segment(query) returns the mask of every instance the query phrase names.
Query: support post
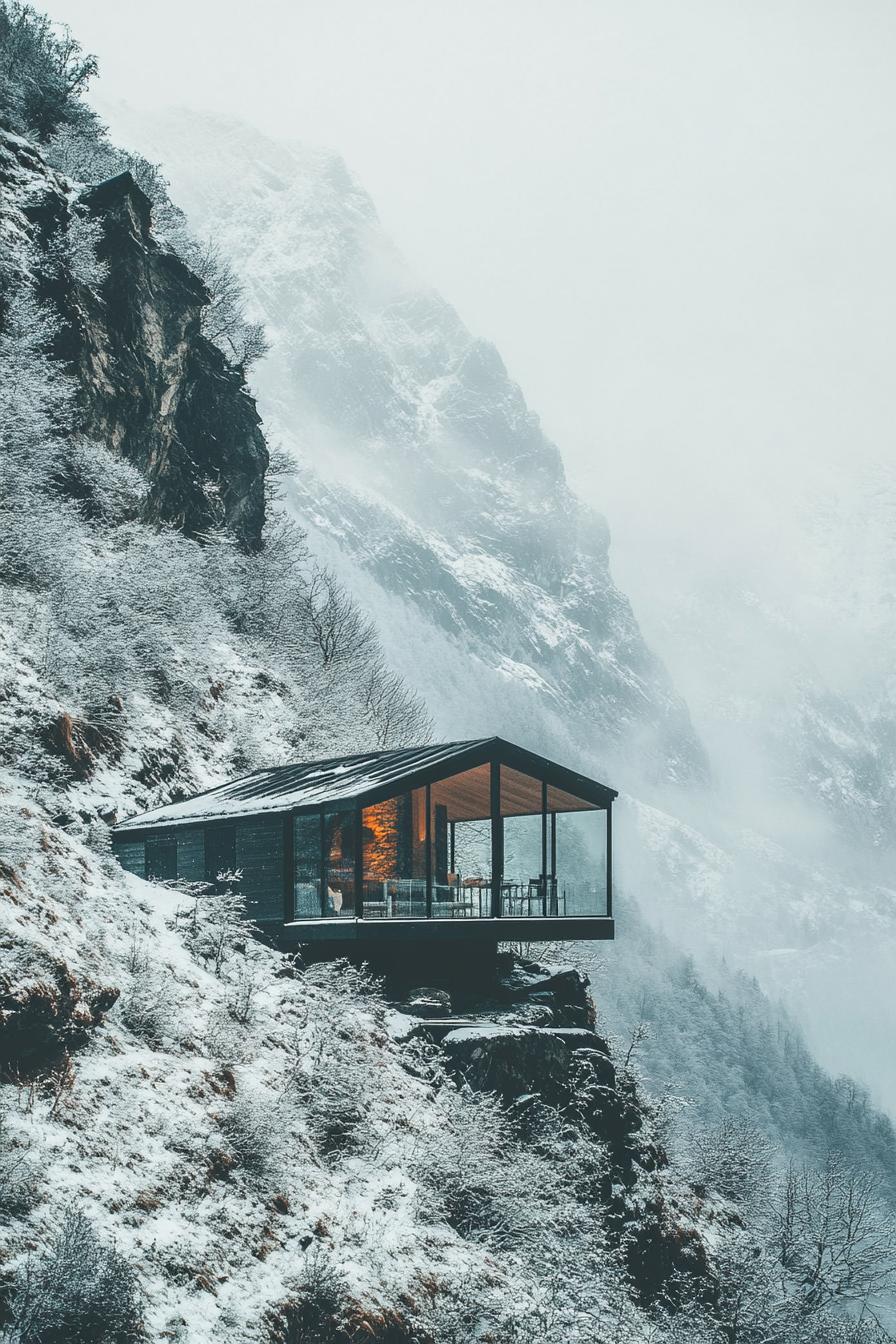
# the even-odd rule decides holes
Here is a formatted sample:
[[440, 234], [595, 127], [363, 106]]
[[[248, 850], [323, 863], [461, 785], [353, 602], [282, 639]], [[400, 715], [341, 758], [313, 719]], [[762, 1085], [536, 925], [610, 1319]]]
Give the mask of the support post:
[[283, 860], [283, 886], [284, 908], [284, 922], [291, 922], [295, 917], [295, 853], [294, 844], [295, 834], [294, 817], [292, 813], [287, 813], [283, 819], [283, 840], [282, 844]]
[[608, 918], [612, 918], [613, 914], [612, 861], [612, 801], [608, 801], [606, 809], [606, 914]]
[[364, 918], [364, 903], [363, 880], [364, 867], [363, 856], [363, 818], [361, 805], [357, 803], [355, 809], [355, 849], [354, 860], [355, 914], [356, 918]]
[[426, 888], [426, 919], [432, 919], [433, 881], [432, 826], [431, 784], [426, 784], [425, 789], [425, 862]]
[[491, 860], [492, 894], [492, 918], [502, 917], [502, 900], [504, 849], [503, 818], [501, 814], [501, 795], [500, 764], [492, 760], [490, 767]]
[[449, 866], [452, 873], [456, 872], [455, 862], [456, 863], [455, 855], [456, 851], [456, 834], [455, 836], [456, 825], [456, 821], [451, 821], [449, 829], [450, 843], [450, 861]]
[[556, 916], [559, 912], [559, 899], [557, 885], [557, 812], [551, 812], [550, 843], [551, 856], [550, 861], [551, 885], [551, 914]]
[[548, 868], [547, 864], [548, 832], [547, 812], [548, 794], [547, 782], [543, 780], [541, 787], [542, 824], [541, 829], [541, 877], [542, 899], [542, 915], [546, 918], [548, 911]]
[[321, 806], [320, 813], [320, 870], [319, 875], [321, 916], [325, 918], [328, 914], [327, 903], [327, 884], [328, 854], [326, 840], [326, 833], [325, 810]]

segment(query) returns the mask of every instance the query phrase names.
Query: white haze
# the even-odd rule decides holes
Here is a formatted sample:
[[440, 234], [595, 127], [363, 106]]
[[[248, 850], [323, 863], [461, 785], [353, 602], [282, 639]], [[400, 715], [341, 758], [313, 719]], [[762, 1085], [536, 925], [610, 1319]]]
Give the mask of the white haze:
[[[493, 339], [563, 453], [573, 484], [610, 517], [615, 575], [684, 694], [741, 823], [811, 848], [829, 824], [778, 786], [777, 764], [758, 731], [775, 717], [785, 737], [798, 716], [806, 682], [841, 693], [868, 715], [891, 693], [896, 507], [889, 359], [895, 282], [896, 184], [890, 167], [896, 135], [896, 11], [881, 3], [621, 3], [459, 2], [297, 3], [153, 5], [74, 0], [50, 6], [101, 59], [100, 101], [124, 100], [151, 110], [178, 104], [236, 115], [280, 138], [330, 146], [341, 153], [375, 200], [386, 229], [422, 275], [456, 305], [472, 330]], [[831, 1040], [827, 1062], [852, 1066], [874, 1085], [889, 1042]], [[858, 993], [865, 974], [885, 1003], [889, 964], [873, 971], [857, 946], [854, 973], [838, 994]], [[849, 870], [849, 835], [828, 875]]]

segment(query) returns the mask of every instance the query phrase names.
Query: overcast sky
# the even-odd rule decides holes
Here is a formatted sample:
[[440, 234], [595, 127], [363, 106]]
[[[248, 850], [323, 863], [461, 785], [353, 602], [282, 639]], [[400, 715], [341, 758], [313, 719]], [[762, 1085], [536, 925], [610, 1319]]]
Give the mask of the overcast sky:
[[[896, 5], [887, 0], [479, 0], [167, 0], [52, 0], [49, 6], [101, 60], [100, 95], [149, 108], [178, 104], [244, 116], [266, 131], [336, 148], [375, 199], [386, 227], [420, 272], [455, 304], [475, 332], [492, 338], [563, 452], [575, 483], [610, 515], [620, 556], [669, 529], [712, 538], [709, 544], [743, 558], [772, 544], [779, 510], [813, 474], [849, 481], [853, 465], [892, 455], [892, 332], [896, 302], [896, 91]], [[763, 515], [769, 535], [754, 536]]]

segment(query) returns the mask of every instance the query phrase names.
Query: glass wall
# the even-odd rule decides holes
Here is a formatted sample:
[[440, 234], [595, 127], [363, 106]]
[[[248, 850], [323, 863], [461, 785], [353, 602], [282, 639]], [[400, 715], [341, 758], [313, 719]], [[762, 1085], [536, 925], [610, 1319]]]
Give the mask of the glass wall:
[[426, 792], [425, 788], [362, 809], [362, 825], [364, 900], [364, 916], [371, 918], [408, 917], [426, 918], [427, 862]]
[[336, 809], [323, 813], [323, 845], [325, 872], [324, 914], [328, 916], [353, 916], [355, 912], [355, 854], [356, 838], [355, 813], [353, 809]]
[[294, 816], [294, 918], [318, 918], [322, 913], [320, 889], [321, 867], [321, 826], [319, 813]]
[[556, 914], [572, 916], [604, 916], [607, 912], [607, 878], [606, 811], [587, 813], [562, 813], [555, 816], [552, 826], [557, 857]]
[[[507, 918], [606, 914], [606, 813], [592, 804], [504, 765], [500, 771], [500, 827], [494, 836], [491, 814], [491, 768], [487, 764], [356, 811], [344, 806], [294, 818], [295, 874], [295, 918], [347, 917], [363, 912], [364, 918], [489, 918], [498, 912]], [[497, 845], [499, 873], [492, 874], [493, 842]]]

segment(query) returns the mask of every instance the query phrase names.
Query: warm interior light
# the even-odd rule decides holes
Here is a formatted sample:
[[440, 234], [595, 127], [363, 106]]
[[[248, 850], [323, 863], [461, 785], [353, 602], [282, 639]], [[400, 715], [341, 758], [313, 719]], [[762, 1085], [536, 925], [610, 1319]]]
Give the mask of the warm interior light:
[[397, 874], [398, 854], [398, 799], [392, 799], [363, 809], [362, 820], [364, 835], [364, 857], [365, 877], [372, 880], [388, 880]]

